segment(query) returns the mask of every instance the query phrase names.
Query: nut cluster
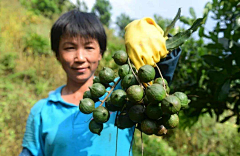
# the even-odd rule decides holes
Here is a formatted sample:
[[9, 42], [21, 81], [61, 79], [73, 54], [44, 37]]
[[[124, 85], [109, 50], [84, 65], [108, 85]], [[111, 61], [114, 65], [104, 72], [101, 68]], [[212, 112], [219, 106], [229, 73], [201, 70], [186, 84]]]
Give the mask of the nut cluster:
[[[135, 126], [142, 132], [148, 135], [154, 134], [158, 136], [166, 135], [168, 129], [172, 129], [178, 126], [179, 122], [178, 112], [183, 109], [187, 108], [190, 101], [187, 96], [187, 95], [182, 92], [176, 92], [170, 95], [170, 89], [166, 80], [162, 77], [160, 69], [157, 67], [161, 77], [155, 79], [155, 71], [154, 67], [147, 65], [142, 66], [138, 71], [135, 68], [131, 63], [126, 52], [124, 51], [118, 51], [114, 53], [113, 58], [116, 64], [120, 65], [118, 72], [119, 77], [116, 82], [115, 74], [112, 69], [105, 67], [99, 72], [99, 77], [95, 76], [93, 85], [89, 88], [90, 90], [85, 92], [82, 100], [80, 101], [79, 108], [82, 113], [88, 114], [93, 113], [93, 118], [88, 125], [91, 132], [99, 135], [103, 129], [103, 123], [107, 122], [110, 116], [109, 111], [117, 113], [115, 124], [119, 129], [131, 128], [131, 127]], [[101, 104], [95, 109], [95, 102], [101, 101]], [[119, 82], [122, 89], [114, 89]], [[107, 87], [111, 87], [109, 91], [105, 91]], [[98, 99], [105, 95], [103, 100]]]

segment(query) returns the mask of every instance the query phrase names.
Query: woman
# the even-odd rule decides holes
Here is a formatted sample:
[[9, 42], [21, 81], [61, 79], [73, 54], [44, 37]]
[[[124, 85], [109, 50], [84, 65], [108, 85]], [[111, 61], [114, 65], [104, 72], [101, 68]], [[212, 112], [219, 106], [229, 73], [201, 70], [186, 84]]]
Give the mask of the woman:
[[[74, 10], [64, 14], [56, 21], [51, 30], [51, 46], [56, 55], [57, 60], [60, 62], [67, 76], [67, 80], [66, 85], [60, 87], [50, 93], [48, 97], [37, 102], [33, 107], [28, 118], [22, 145], [23, 146], [23, 150], [20, 155], [23, 156], [33, 155], [66, 156], [74, 156], [76, 155], [83, 156], [87, 155], [92, 156], [110, 156], [115, 155], [116, 149], [116, 140], [117, 142], [117, 155], [122, 156], [129, 155], [129, 150], [132, 139], [134, 129], [132, 128], [122, 130], [118, 129], [118, 138], [116, 137], [117, 129], [114, 125], [116, 114], [112, 111], [108, 122], [104, 124], [104, 128], [99, 136], [90, 132], [88, 125], [92, 116], [81, 113], [78, 108], [79, 102], [83, 97], [83, 94], [93, 83], [94, 74], [105, 50], [107, 38], [103, 26], [95, 15], [90, 13], [84, 13]], [[177, 62], [179, 55], [170, 59], [172, 61]], [[96, 102], [96, 108], [100, 103], [101, 102]], [[119, 83], [115, 89], [120, 87]]]

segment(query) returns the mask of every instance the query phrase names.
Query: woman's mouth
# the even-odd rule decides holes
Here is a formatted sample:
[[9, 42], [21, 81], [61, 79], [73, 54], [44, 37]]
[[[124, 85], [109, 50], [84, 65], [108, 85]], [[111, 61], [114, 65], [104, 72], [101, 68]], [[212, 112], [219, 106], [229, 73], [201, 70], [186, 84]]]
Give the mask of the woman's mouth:
[[82, 68], [72, 68], [76, 71], [82, 73], [86, 71], [88, 69], [84, 67], [80, 67]]

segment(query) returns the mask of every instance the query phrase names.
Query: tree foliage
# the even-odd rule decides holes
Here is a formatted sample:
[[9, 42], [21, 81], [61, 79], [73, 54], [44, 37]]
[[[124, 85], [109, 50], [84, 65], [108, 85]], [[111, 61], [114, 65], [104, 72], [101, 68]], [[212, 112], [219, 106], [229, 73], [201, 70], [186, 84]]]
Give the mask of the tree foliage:
[[88, 10], [88, 8], [85, 2], [86, 1], [77, 0], [76, 3], [75, 8], [83, 12], [87, 12]]
[[72, 7], [71, 3], [69, 0], [20, 0], [21, 4], [25, 6], [25, 7], [33, 12], [38, 15], [42, 14], [42, 15], [46, 17], [51, 18], [53, 17], [53, 14], [59, 14], [63, 11], [64, 7], [68, 6], [68, 5]]
[[[165, 31], [168, 25], [170, 25], [173, 19], [171, 19], [165, 18], [160, 15], [156, 14], [154, 14], [154, 19], [157, 24]], [[183, 28], [179, 27], [174, 27], [174, 30], [173, 28], [171, 29], [170, 29], [169, 33], [172, 35], [174, 35], [179, 32], [184, 30]]]
[[107, 0], [96, 0], [96, 1], [92, 9], [92, 12], [96, 14], [99, 18], [102, 23], [108, 27], [109, 27], [111, 18], [111, 12], [110, 12], [112, 8], [112, 7], [109, 1]]
[[[229, 1], [225, 0], [213, 0], [212, 2], [207, 3], [204, 9], [204, 15], [207, 19], [210, 13], [213, 14], [212, 18], [216, 23], [212, 31], [208, 31], [204, 26], [200, 28], [199, 33], [200, 39], [196, 42], [192, 39], [187, 42], [182, 46], [183, 52], [178, 65], [173, 85], [176, 90], [181, 90], [190, 94], [192, 101], [190, 105], [192, 107], [184, 113], [190, 118], [188, 119], [195, 119], [195, 122], [201, 114], [209, 113], [213, 117], [213, 113], [217, 116], [216, 120], [223, 123], [232, 117], [236, 117], [236, 124], [240, 126], [240, 102], [239, 98], [240, 88], [240, 51], [239, 53], [240, 45], [239, 41], [240, 33], [239, 25], [240, 13], [240, 8], [238, 7], [238, 2], [234, 0]], [[190, 26], [196, 18], [194, 10], [190, 8], [191, 18], [182, 16], [181, 21]], [[210, 42], [207, 44], [203, 44], [206, 39]], [[194, 124], [194, 121], [189, 123]], [[220, 116], [226, 116], [223, 118]]]
[[125, 30], [124, 30], [127, 25], [134, 20], [130, 18], [130, 16], [124, 13], [122, 13], [117, 17], [116, 22], [116, 24], [118, 28], [119, 32], [118, 35], [123, 38], [124, 38]]

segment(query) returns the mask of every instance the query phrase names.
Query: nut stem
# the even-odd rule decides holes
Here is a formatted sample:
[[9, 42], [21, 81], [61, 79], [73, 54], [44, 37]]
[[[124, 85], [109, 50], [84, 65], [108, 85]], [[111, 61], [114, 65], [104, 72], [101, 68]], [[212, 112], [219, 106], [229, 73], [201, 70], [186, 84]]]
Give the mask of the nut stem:
[[139, 84], [143, 89], [145, 88], [140, 81], [138, 77], [135, 73], [132, 68], [132, 65], [131, 65], [129, 57], [128, 58], [128, 65], [129, 65], [132, 72]]
[[121, 79], [119, 78], [114, 84], [108, 92], [107, 90], [108, 93], [104, 99], [99, 101], [101, 101], [101, 104], [98, 106], [102, 106], [103, 104], [107, 99], [110, 94], [114, 89], [118, 83], [119, 83]]
[[157, 64], [155, 63], [156, 66], [160, 75], [162, 79], [163, 83], [164, 86], [163, 86], [166, 93], [166, 96], [169, 96], [166, 90], [166, 83], [165, 85], [164, 79], [162, 75], [161, 71]]

